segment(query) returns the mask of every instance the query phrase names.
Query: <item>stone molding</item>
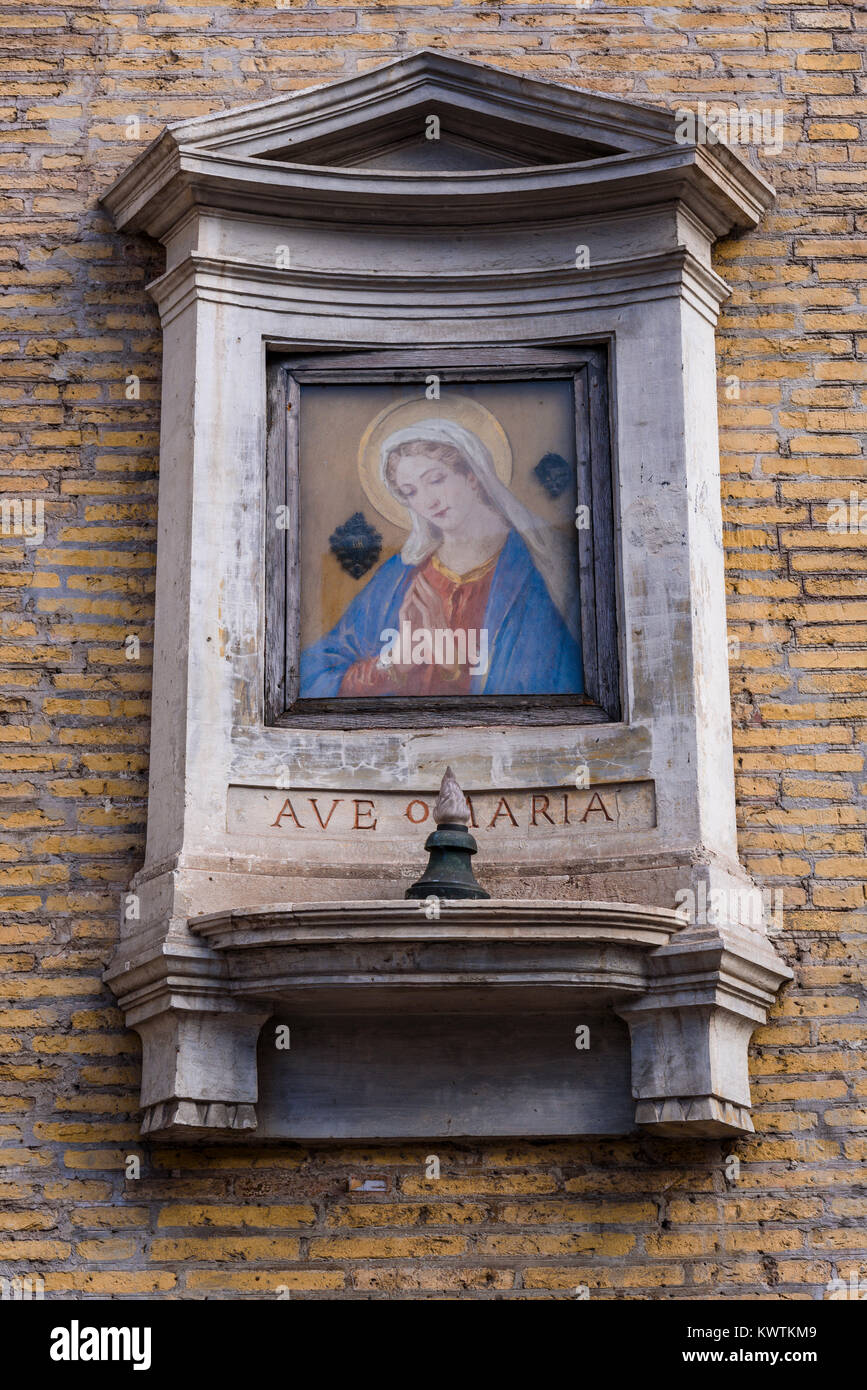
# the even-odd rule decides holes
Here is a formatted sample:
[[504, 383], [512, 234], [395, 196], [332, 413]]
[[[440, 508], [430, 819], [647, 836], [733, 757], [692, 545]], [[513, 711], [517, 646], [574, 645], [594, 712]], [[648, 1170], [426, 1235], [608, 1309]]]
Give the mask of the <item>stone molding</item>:
[[578, 271], [572, 266], [512, 269], [495, 272], [401, 274], [354, 270], [282, 269], [273, 265], [193, 253], [148, 287], [158, 304], [164, 328], [196, 301], [243, 306], [294, 315], [315, 306], [321, 314], [326, 291], [332, 314], [368, 320], [371, 308], [386, 302], [406, 320], [423, 319], [446, 302], [466, 317], [521, 316], [528, 311], [565, 314], [575, 311], [682, 296], [714, 326], [721, 304], [731, 292], [721, 277], [681, 246], [670, 251], [619, 261], [594, 263], [592, 271]]
[[142, 1136], [166, 1138], [176, 1134], [186, 1138], [191, 1131], [199, 1130], [209, 1139], [215, 1132], [253, 1131], [256, 1126], [255, 1106], [248, 1104], [228, 1104], [217, 1102], [202, 1103], [190, 1100], [175, 1100], [171, 1102], [149, 1106], [145, 1109], [141, 1126]]

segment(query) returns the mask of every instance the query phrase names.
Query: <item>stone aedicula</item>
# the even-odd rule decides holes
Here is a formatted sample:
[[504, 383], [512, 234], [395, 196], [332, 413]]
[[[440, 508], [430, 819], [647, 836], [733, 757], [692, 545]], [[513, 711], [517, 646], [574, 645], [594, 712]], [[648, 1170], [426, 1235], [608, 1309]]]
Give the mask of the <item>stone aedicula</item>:
[[[723, 891], [750, 883], [737, 861], [719, 497], [714, 324], [727, 288], [709, 263], [714, 238], [757, 222], [773, 191], [731, 149], [678, 144], [673, 114], [425, 51], [335, 84], [172, 125], [124, 172], [102, 200], [119, 226], [163, 239], [167, 271], [152, 287], [163, 321], [165, 369], [153, 727], [147, 857], [108, 977], [143, 1044], [143, 1106], [152, 1132], [211, 1134], [256, 1122], [258, 1035], [274, 1007], [275, 964], [297, 948], [284, 938], [306, 933], [322, 974], [341, 1007], [380, 987], [399, 938], [409, 940], [403, 992], [429, 976], [442, 996], [450, 978], [430, 964], [435, 949], [455, 974], [471, 959], [476, 983], [507, 1010], [527, 995], [509, 966], [516, 914], [529, 925], [520, 958], [532, 999], [545, 999], [555, 949], [543, 933], [551, 917], [568, 924], [571, 989], [602, 980], [598, 999], [613, 1010], [616, 978], [590, 963], [612, 921], [581, 903], [556, 905], [564, 882], [580, 880], [584, 897], [619, 897], [617, 936], [636, 991], [615, 1006], [629, 1020], [637, 1122], [673, 1134], [740, 1132], [749, 1128], [748, 1039], [787, 972], [763, 934], [733, 920], [708, 931], [673, 919], [665, 944], [642, 941], [641, 921], [702, 881]], [[616, 479], [624, 712], [617, 724], [490, 727], [293, 729], [266, 726], [262, 682], [265, 390], [263, 344], [340, 349], [353, 342], [391, 348], [424, 375], [457, 356], [473, 369], [584, 341], [611, 343], [618, 452]], [[569, 788], [579, 759], [602, 798], [608, 782], [649, 785], [652, 814], [611, 826], [580, 848], [543, 839], [489, 856], [491, 901], [448, 905], [439, 922], [394, 901], [408, 876], [405, 841], [358, 831], [332, 839], [318, 858], [309, 841], [260, 832], [230, 810], [237, 790], [261, 789], [283, 764], [311, 797], [432, 796], [434, 772], [451, 759], [468, 789]], [[435, 166], [416, 119], [420, 101], [448, 113], [463, 138], [460, 173], [449, 167], [447, 140]], [[341, 954], [360, 931], [366, 945], [364, 981], [343, 968]], [[368, 1117], [372, 1135], [388, 1136], [390, 1111], [384, 1092]], [[404, 151], [400, 169], [378, 164], [386, 128]], [[524, 1097], [515, 1130], [531, 1133], [532, 1107]], [[242, 952], [231, 930], [207, 928], [215, 913], [248, 942]], [[576, 269], [575, 244], [588, 246], [589, 269]], [[274, 246], [291, 245], [290, 264], [276, 264]], [[512, 984], [500, 989], [495, 964]]]

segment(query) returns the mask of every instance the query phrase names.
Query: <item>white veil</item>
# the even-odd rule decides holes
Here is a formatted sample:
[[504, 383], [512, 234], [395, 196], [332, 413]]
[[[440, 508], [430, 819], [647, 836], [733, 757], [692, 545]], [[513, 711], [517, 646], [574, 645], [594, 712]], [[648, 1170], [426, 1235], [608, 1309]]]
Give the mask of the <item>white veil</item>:
[[[576, 559], [566, 537], [523, 505], [497, 475], [490, 452], [478, 436], [453, 421], [443, 418], [431, 418], [396, 431], [386, 438], [381, 447], [380, 467], [383, 484], [392, 495], [406, 507], [406, 501], [391, 486], [387, 473], [388, 455], [399, 446], [418, 440], [452, 447], [460, 451], [490, 502], [509, 525], [521, 535], [553, 601], [573, 637], [580, 641], [580, 622], [577, 599]], [[442, 539], [442, 532], [410, 509], [411, 531], [401, 551], [401, 560], [408, 565], [418, 565], [437, 549]]]

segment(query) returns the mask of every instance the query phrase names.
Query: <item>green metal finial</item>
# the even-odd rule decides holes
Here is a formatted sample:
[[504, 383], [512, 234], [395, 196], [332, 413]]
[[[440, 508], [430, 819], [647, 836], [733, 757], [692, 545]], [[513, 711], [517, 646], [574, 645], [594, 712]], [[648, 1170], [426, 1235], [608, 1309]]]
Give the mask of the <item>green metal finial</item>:
[[491, 896], [476, 882], [470, 857], [479, 849], [467, 827], [470, 817], [470, 809], [450, 767], [446, 768], [433, 812], [437, 828], [428, 836], [424, 847], [431, 857], [423, 876], [406, 891], [405, 898], [420, 899], [435, 896], [447, 899], [465, 898], [486, 899]]

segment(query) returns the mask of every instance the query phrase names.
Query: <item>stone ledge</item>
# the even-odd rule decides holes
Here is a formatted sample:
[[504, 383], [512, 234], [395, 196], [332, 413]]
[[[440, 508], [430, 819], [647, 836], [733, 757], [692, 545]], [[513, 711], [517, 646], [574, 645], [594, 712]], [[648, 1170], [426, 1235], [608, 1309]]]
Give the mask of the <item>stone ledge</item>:
[[[128, 1020], [143, 1040], [143, 1134], [185, 1139], [253, 1136], [384, 1139], [422, 1132], [436, 1092], [438, 1132], [446, 1136], [623, 1134], [636, 1124], [663, 1136], [709, 1138], [751, 1133], [748, 1043], [789, 971], [762, 933], [737, 926], [689, 927], [677, 912], [638, 904], [507, 899], [439, 901], [439, 919], [427, 919], [424, 901], [389, 900], [295, 904], [190, 918], [189, 931], [203, 943], [190, 951], [160, 949], [109, 976]], [[283, 1022], [292, 1036], [292, 1056], [276, 1069], [263, 1028], [269, 1019]], [[576, 1061], [574, 1031], [586, 1018], [595, 1020], [588, 1057]], [[345, 1100], [336, 1116], [330, 1082], [337, 1066]], [[257, 1126], [259, 1087], [265, 1079], [267, 1125]], [[282, 1105], [269, 1107], [267, 1085], [280, 1087]], [[455, 1054], [444, 1077], [440, 1054]], [[415, 1046], [416, 1061], [400, 1070]]]

